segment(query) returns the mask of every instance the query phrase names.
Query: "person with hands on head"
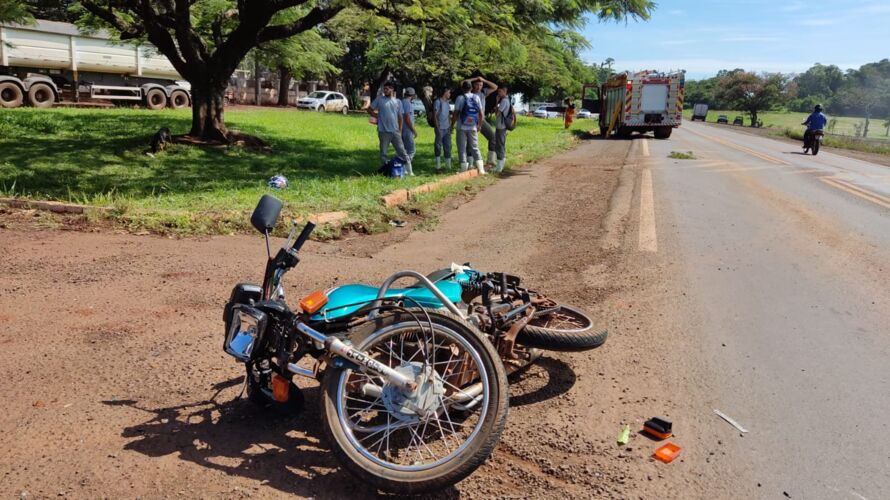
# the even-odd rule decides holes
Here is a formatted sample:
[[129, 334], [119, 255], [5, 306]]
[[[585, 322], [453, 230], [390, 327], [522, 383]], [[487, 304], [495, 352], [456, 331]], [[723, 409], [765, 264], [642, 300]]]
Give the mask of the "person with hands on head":
[[495, 134], [491, 126], [485, 119], [486, 100], [489, 95], [497, 90], [498, 86], [494, 83], [485, 79], [480, 76], [469, 80], [472, 85], [472, 92], [479, 97], [482, 104], [482, 114], [481, 127], [480, 131], [487, 141], [488, 151], [488, 156], [487, 165], [494, 165], [495, 159], [495, 150], [494, 146]]

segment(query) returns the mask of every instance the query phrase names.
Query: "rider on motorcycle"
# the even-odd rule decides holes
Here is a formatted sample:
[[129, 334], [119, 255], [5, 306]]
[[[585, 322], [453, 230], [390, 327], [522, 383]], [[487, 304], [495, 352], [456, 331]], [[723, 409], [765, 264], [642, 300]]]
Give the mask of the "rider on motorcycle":
[[809, 115], [802, 125], [806, 125], [807, 129], [804, 136], [804, 143], [803, 147], [806, 153], [811, 148], [813, 133], [815, 131], [822, 131], [827, 123], [828, 119], [822, 112], [822, 108], [821, 104], [816, 104], [813, 113]]

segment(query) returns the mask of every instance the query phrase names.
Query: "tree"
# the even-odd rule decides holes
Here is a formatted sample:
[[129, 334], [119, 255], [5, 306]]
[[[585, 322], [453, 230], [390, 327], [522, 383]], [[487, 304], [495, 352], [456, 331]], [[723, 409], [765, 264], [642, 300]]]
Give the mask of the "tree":
[[[168, 58], [180, 75], [192, 84], [192, 124], [189, 135], [200, 140], [212, 142], [228, 142], [229, 136], [224, 120], [224, 93], [230, 76], [251, 50], [259, 45], [304, 33], [333, 18], [350, 3], [344, 1], [332, 2], [317, 0], [82, 0], [81, 4], [89, 14], [81, 18], [81, 25], [111, 27], [122, 40], [147, 40]], [[389, 1], [388, 6], [418, 9], [421, 17], [428, 7], [418, 0], [406, 0], [405, 5]], [[356, 0], [370, 9], [385, 12], [370, 0]]]
[[839, 110], [861, 114], [865, 119], [862, 131], [862, 136], [867, 138], [871, 116], [885, 116], [890, 114], [890, 60], [885, 59], [876, 63], [870, 63], [862, 66], [857, 70], [848, 70], [843, 87], [838, 91], [836, 99]]
[[33, 19], [28, 10], [22, 2], [18, 0], [0, 0], [0, 22], [21, 23], [27, 23], [32, 21]]
[[338, 69], [330, 63], [343, 52], [341, 47], [333, 41], [323, 38], [317, 29], [313, 29], [287, 39], [275, 40], [261, 45], [254, 50], [253, 57], [258, 58], [260, 63], [267, 67], [276, 69], [279, 74], [279, 87], [278, 106], [287, 106], [287, 102], [290, 85], [293, 78], [302, 79], [313, 77], [320, 78], [327, 74], [337, 73]]
[[730, 107], [748, 113], [751, 119], [751, 127], [758, 126], [758, 112], [771, 109], [781, 103], [783, 98], [783, 91], [786, 81], [786, 77], [778, 73], [764, 73], [759, 75], [752, 72], [736, 71], [723, 76], [719, 81], [719, 88], [717, 92], [717, 97], [722, 100]]

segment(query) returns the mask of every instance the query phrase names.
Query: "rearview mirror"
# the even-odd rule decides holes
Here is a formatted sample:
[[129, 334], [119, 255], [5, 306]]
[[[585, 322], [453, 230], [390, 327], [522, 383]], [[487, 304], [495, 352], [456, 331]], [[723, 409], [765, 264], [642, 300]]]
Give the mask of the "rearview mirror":
[[252, 225], [260, 232], [264, 234], [273, 229], [280, 214], [283, 205], [280, 200], [268, 194], [264, 194], [261, 198], [250, 219]]

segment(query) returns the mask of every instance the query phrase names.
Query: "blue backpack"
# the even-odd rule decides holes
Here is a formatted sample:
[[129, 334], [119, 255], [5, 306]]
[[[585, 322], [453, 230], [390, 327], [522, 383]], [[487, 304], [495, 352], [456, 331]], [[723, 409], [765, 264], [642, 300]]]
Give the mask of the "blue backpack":
[[460, 120], [462, 125], [470, 125], [475, 126], [479, 123], [481, 112], [478, 101], [475, 95], [465, 93], [463, 105], [460, 112]]
[[391, 178], [405, 178], [405, 162], [400, 158], [396, 156], [388, 161], [387, 163], [380, 168], [379, 172]]

